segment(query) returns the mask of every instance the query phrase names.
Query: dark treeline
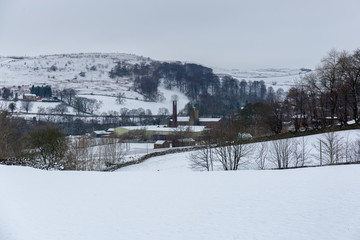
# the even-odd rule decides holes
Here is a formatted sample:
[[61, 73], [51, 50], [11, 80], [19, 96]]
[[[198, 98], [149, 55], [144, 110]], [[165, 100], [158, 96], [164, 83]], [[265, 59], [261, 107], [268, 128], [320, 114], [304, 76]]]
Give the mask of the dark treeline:
[[36, 86], [32, 85], [32, 87], [30, 89], [31, 94], [35, 94], [37, 96], [45, 98], [49, 98], [52, 97], [52, 90], [50, 86], [49, 85], [43, 86]]
[[360, 121], [359, 116], [360, 80], [360, 49], [351, 53], [332, 50], [321, 62], [319, 66], [313, 71], [308, 73], [303, 77], [287, 92], [286, 96], [275, 94], [265, 102], [246, 105], [240, 112], [238, 119], [244, 129], [250, 129], [256, 135], [262, 135], [267, 132], [271, 132], [277, 134], [284, 130], [284, 123], [288, 123], [289, 129], [294, 131], [325, 128], [337, 124], [341, 126], [347, 125], [350, 120], [354, 120], [357, 125]]
[[249, 103], [264, 102], [271, 98], [275, 93], [271, 87], [267, 89], [263, 81], [240, 81], [229, 76], [220, 77], [214, 74], [212, 69], [196, 64], [185, 64], [177, 62], [169, 63], [152, 62], [151, 64], [140, 64], [130, 65], [120, 61], [110, 72], [109, 75], [111, 78], [122, 77], [128, 77], [133, 79], [134, 83], [134, 89], [142, 94], [149, 100], [157, 100], [159, 96], [158, 87], [161, 80], [167, 89], [177, 88], [189, 98], [192, 106], [201, 105], [200, 114], [204, 116], [220, 115], [224, 115], [230, 112], [236, 112]]
[[308, 74], [299, 81], [296, 86], [290, 89], [286, 99], [281, 105], [292, 117], [296, 131], [301, 127], [308, 128], [320, 128], [337, 122], [345, 126], [349, 120], [354, 120], [356, 124], [360, 123], [358, 106], [360, 94], [360, 48], [352, 53], [344, 51], [341, 52], [333, 50], [329, 52], [327, 56], [323, 58], [320, 64], [314, 72]]

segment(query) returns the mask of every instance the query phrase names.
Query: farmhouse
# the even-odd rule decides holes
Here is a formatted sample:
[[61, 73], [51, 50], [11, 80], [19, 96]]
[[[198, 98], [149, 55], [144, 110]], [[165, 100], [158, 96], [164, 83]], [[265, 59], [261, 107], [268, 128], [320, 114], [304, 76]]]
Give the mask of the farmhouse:
[[170, 148], [170, 143], [169, 141], [161, 140], [157, 140], [154, 144], [154, 149], [165, 148]]
[[98, 137], [96, 138], [103, 137], [109, 137], [111, 133], [103, 130], [97, 130], [99, 131], [94, 131], [91, 135], [94, 137]]
[[23, 100], [32, 101], [36, 101], [36, 95], [34, 94], [23, 94]]
[[221, 118], [200, 118], [199, 115], [199, 109], [194, 108], [189, 111], [189, 116], [183, 117], [178, 117], [177, 114], [177, 105], [175, 100], [173, 103], [173, 113], [172, 118], [168, 120], [168, 127], [186, 126], [188, 125], [193, 126], [204, 126], [208, 128], [212, 128], [217, 126], [221, 120]]

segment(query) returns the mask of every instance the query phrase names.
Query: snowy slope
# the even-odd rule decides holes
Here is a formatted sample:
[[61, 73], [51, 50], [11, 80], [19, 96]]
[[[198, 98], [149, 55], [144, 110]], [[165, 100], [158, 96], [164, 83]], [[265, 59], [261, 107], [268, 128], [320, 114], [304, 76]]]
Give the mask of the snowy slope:
[[[129, 54], [115, 53], [84, 53], [80, 54], [65, 54], [15, 58], [7, 57], [0, 57], [0, 87], [8, 87], [17, 92], [21, 96], [23, 92], [28, 92], [32, 85], [51, 85], [54, 90], [61, 90], [65, 88], [72, 88], [76, 90], [80, 96], [96, 99], [104, 102], [96, 114], [108, 113], [110, 111], [115, 111], [119, 112], [121, 108], [136, 109], [141, 108], [151, 110], [153, 114], [157, 114], [160, 108], [167, 108], [170, 112], [172, 107], [171, 96], [176, 94], [179, 98], [178, 107], [179, 112], [190, 100], [182, 93], [175, 89], [170, 91], [159, 85], [159, 91], [164, 97], [163, 102], [148, 102], [144, 101], [144, 97], [131, 89], [133, 82], [126, 77], [111, 79], [108, 74], [111, 69], [120, 61], [130, 64], [151, 63], [152, 59]], [[117, 104], [114, 97], [120, 92], [124, 93], [126, 99], [123, 104]], [[30, 112], [36, 114], [38, 109], [35, 105]], [[43, 103], [44, 107], [53, 107], [51, 104]], [[56, 71], [51, 70], [52, 66], [56, 66]], [[81, 72], [85, 73], [84, 77], [80, 76]], [[20, 111], [20, 107], [16, 111]]]
[[214, 73], [221, 75], [229, 75], [241, 81], [243, 80], [250, 81], [263, 81], [267, 87], [271, 87], [275, 90], [281, 88], [286, 91], [290, 89], [294, 84], [294, 82], [299, 80], [307, 72], [300, 69], [293, 69], [283, 68], [275, 69], [273, 68], [267, 69], [248, 70], [230, 69], [232, 70], [214, 68]]
[[297, 240], [342, 239], [353, 240], [360, 239], [360, 201], [360, 189], [356, 183], [360, 181], [360, 165], [343, 166], [277, 171], [198, 172], [194, 173], [174, 172], [117, 172], [109, 173], [87, 172], [58, 172], [37, 170], [32, 168], [0, 166], [0, 240], [26, 240], [30, 239], [49, 240], [136, 239], [178, 240], [189, 239], [217, 239]]
[[[130, 171], [153, 172], [157, 171], [176, 172], [188, 172], [195, 171], [190, 166], [191, 154], [197, 153], [194, 151], [191, 152], [177, 153], [169, 155], [154, 157], [147, 160], [139, 164], [133, 165], [119, 169], [118, 171]], [[319, 158], [319, 152], [315, 145], [317, 145], [320, 140], [324, 140], [326, 134], [316, 134], [311, 136], [291, 138], [292, 143], [301, 146], [303, 139], [306, 146], [307, 157], [306, 166], [313, 166], [320, 165]], [[349, 130], [336, 132], [336, 135], [343, 145], [344, 150], [347, 142], [351, 149], [350, 143], [354, 143], [358, 140], [360, 140], [360, 129], [355, 130]], [[247, 164], [239, 166], [243, 170], [249, 169], [253, 170], [258, 168], [255, 160], [259, 150], [261, 147], [260, 142], [255, 144], [251, 144], [252, 148], [251, 154], [246, 157]], [[272, 147], [272, 141], [267, 142], [268, 150], [267, 152], [268, 156], [266, 163], [266, 169], [276, 168], [276, 165], [271, 160], [270, 150]], [[215, 163], [216, 170], [222, 170], [221, 166], [219, 163]], [[293, 166], [293, 162], [289, 166]]]
[[[123, 107], [130, 109], [136, 109], [140, 107], [151, 110], [153, 114], [157, 113], [159, 108], [165, 107], [171, 112], [171, 95], [177, 94], [179, 97], [178, 110], [181, 110], [189, 100], [185, 95], [175, 90], [170, 91], [160, 86], [159, 91], [164, 95], [165, 99], [163, 102], [144, 102], [144, 97], [131, 89], [133, 83], [128, 77], [120, 77], [112, 80], [107, 73], [120, 61], [130, 64], [150, 63], [155, 60], [130, 54], [114, 53], [81, 53], [79, 54], [67, 54], [49, 55], [33, 57], [0, 57], [0, 87], [8, 87], [17, 92], [21, 96], [24, 92], [28, 92], [31, 85], [51, 85], [54, 90], [61, 90], [65, 88], [73, 88], [81, 95], [87, 96], [103, 101], [104, 103], [96, 114], [107, 113], [110, 111], [118, 111]], [[254, 81], [258, 81], [263, 80], [267, 86], [272, 86], [276, 91], [279, 87], [288, 90], [293, 84], [295, 79], [305, 73], [299, 69], [283, 69], [260, 69], [251, 71], [218, 69], [214, 69], [214, 72], [220, 76], [229, 75], [234, 77], [239, 80]], [[124, 93], [127, 100], [120, 106], [115, 103], [115, 96], [120, 92]], [[32, 110], [35, 114], [38, 108], [33, 108]], [[80, 75], [84, 72], [85, 76]]]
[[[111, 53], [112, 54], [92, 53], [85, 53], [83, 54], [71, 54], [51, 55], [32, 57], [16, 58], [16, 59], [0, 57], [0, 86], [22, 86], [27, 89], [33, 85], [50, 85], [55, 89], [72, 88], [82, 93], [104, 94], [111, 95], [116, 93], [121, 90], [125, 91], [133, 85], [126, 78], [116, 79], [112, 79], [108, 76], [108, 72], [115, 66], [118, 61], [125, 61], [130, 64], [134, 64], [142, 62], [149, 63], [151, 59], [146, 58], [129, 54]], [[129, 97], [141, 97], [141, 95], [132, 92], [125, 94]], [[79, 76], [80, 72], [85, 72], [85, 77]], [[51, 70], [52, 65], [56, 67], [56, 71]], [[95, 67], [92, 71], [91, 67]]]

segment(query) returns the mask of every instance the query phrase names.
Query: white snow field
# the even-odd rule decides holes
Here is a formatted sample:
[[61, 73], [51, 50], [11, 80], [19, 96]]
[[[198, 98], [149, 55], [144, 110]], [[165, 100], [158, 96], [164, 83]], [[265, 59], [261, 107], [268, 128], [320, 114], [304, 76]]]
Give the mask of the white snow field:
[[299, 240], [340, 239], [355, 240], [360, 239], [360, 189], [358, 185], [360, 178], [360, 165], [324, 167], [290, 170], [268, 170], [262, 171], [248, 170], [229, 172], [113, 172], [109, 173], [93, 172], [75, 172], [45, 171], [24, 167], [0, 166], [0, 240], [27, 240], [32, 239], [41, 240], [142, 239], [168, 240], [173, 239], [216, 239]]
[[[191, 154], [197, 153], [194, 151], [190, 151], [192, 152], [176, 153], [151, 158], [145, 161], [140, 164], [132, 165], [122, 168], [116, 171], [140, 171], [145, 172], [149, 171], [152, 172], [156, 171], [187, 172], [191, 172], [195, 170], [190, 167]], [[291, 138], [292, 144], [297, 144], [300, 150], [302, 144], [305, 144], [306, 160], [305, 166], [316, 166], [320, 165], [319, 156], [319, 151], [317, 148], [320, 140], [324, 141], [326, 134], [315, 134], [310, 136]], [[360, 129], [356, 129], [352, 130], [340, 131], [334, 133], [340, 143], [343, 151], [341, 155], [342, 159], [340, 162], [345, 162], [346, 155], [345, 151], [348, 151], [348, 155], [353, 155], [354, 145], [350, 145], [360, 139]], [[239, 165], [239, 169], [244, 170], [255, 170], [259, 168], [255, 161], [257, 153], [261, 147], [261, 143], [253, 143], [255, 144], [250, 144], [252, 149], [251, 153], [243, 159], [247, 163]], [[267, 154], [267, 159], [265, 163], [265, 169], [272, 169], [278, 167], [271, 160], [271, 149], [273, 146], [271, 141], [266, 142], [268, 147]], [[219, 162], [214, 162], [214, 170], [221, 170], [222, 168]], [[294, 167], [296, 163], [290, 161], [289, 167]], [[145, 151], [138, 151], [138, 153], [144, 153]], [[138, 154], [138, 157], [143, 155]]]

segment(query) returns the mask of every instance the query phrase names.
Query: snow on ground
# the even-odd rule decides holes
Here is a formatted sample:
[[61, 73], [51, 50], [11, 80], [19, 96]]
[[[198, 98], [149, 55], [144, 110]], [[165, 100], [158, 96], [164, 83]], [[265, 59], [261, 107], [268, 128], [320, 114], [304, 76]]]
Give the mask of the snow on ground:
[[190, 155], [191, 154], [188, 152], [183, 153], [168, 154], [163, 156], [154, 157], [147, 160], [139, 164], [127, 166], [116, 171], [125, 172], [139, 171], [142, 172], [150, 171], [152, 172], [156, 171], [173, 172], [189, 172], [193, 171], [190, 166]]
[[267, 87], [271, 87], [275, 90], [281, 88], [286, 91], [287, 91], [293, 86], [295, 81], [300, 79], [306, 72], [299, 69], [289, 69], [285, 68], [273, 69], [274, 68], [269, 69], [245, 70], [233, 69], [231, 70], [215, 68], [214, 73], [222, 75], [229, 75], [239, 80], [254, 81], [264, 81]]
[[[0, 58], [0, 84], [8, 87], [15, 86], [31, 87], [31, 85], [51, 85], [54, 89], [73, 88], [77, 90], [81, 93], [88, 92], [92, 92], [96, 94], [107, 92], [113, 92], [126, 89], [130, 86], [126, 79], [110, 79], [108, 73], [116, 64], [119, 61], [125, 61], [131, 64], [143, 62], [150, 62], [150, 59], [130, 54], [116, 53], [81, 53], [79, 54], [65, 54], [18, 58], [8, 58], [4, 57]], [[51, 70], [52, 65], [56, 67], [55, 71]], [[85, 76], [80, 76], [81, 72], [85, 73]]]
[[179, 91], [175, 90], [168, 90], [163, 87], [159, 87], [159, 92], [162, 93], [165, 99], [161, 102], [153, 102], [126, 98], [122, 104], [116, 103], [116, 97], [111, 96], [97, 95], [81, 95], [79, 96], [91, 99], [95, 99], [103, 102], [96, 114], [107, 113], [110, 111], [115, 111], [120, 112], [120, 108], [128, 108], [129, 110], [141, 108], [145, 110], [150, 109], [153, 115], [157, 115], [160, 108], [167, 108], [171, 113], [172, 109], [172, 95], [177, 95], [178, 97], [177, 108], [179, 113], [182, 110], [189, 101], [189, 100], [184, 94]]
[[44, 171], [23, 167], [0, 166], [0, 187], [2, 196], [0, 200], [0, 240], [50, 239], [54, 240], [129, 239], [175, 239], [224, 239], [291, 240], [348, 239], [353, 240], [360, 239], [360, 200], [360, 189], [356, 183], [360, 181], [360, 165], [353, 165], [290, 170], [218, 172], [113, 172], [109, 173], [91, 172], [72, 172]]
[[[104, 103], [97, 113], [107, 113], [110, 111], [119, 111], [122, 106], [131, 109], [143, 108], [151, 110], [153, 114], [157, 114], [159, 108], [164, 107], [171, 111], [171, 95], [177, 94], [179, 97], [178, 108], [179, 112], [189, 101], [185, 95], [176, 90], [166, 90], [163, 86], [159, 85], [159, 91], [166, 99], [162, 102], [145, 102], [142, 95], [132, 90], [133, 82], [126, 77], [111, 79], [108, 73], [119, 61], [124, 61], [130, 64], [149, 63], [154, 60], [143, 57], [130, 54], [114, 53], [82, 53], [78, 54], [63, 54], [32, 57], [0, 57], [0, 87], [9, 87], [20, 95], [28, 91], [32, 85], [51, 85], [53, 90], [61, 90], [65, 88], [71, 88], [77, 91], [81, 95], [87, 95], [91, 98], [102, 100]], [[294, 80], [300, 78], [305, 72], [300, 69], [291, 69], [281, 68], [279, 69], [260, 69], [249, 71], [234, 69], [230, 70], [222, 69], [214, 69], [214, 73], [221, 75], [229, 75], [239, 80], [254, 81], [259, 81], [263, 80], [267, 86], [271, 86], [276, 90], [281, 87], [286, 91], [294, 84]], [[124, 104], [120, 105], [116, 104], [114, 98], [119, 92], [124, 93], [127, 99]], [[35, 107], [33, 111], [38, 110]]]
[[[191, 154], [196, 154], [196, 151], [192, 151], [190, 152], [186, 152], [167, 155], [155, 157], [149, 159], [139, 164], [133, 165], [119, 169], [118, 171], [182, 171], [193, 171], [190, 166]], [[306, 165], [311, 166], [320, 165], [318, 151], [314, 145], [318, 144], [320, 140], [324, 140], [326, 134], [317, 134], [304, 137], [304, 142], [306, 145], [307, 157], [307, 161]], [[336, 132], [336, 134], [345, 148], [346, 143], [356, 142], [354, 141], [360, 140], [360, 130], [349, 130], [343, 131]], [[255, 161], [256, 156], [260, 148], [261, 143], [257, 143], [255, 144], [251, 144], [253, 149], [251, 154], [244, 159], [248, 162], [246, 165], [241, 165], [240, 169], [244, 170], [249, 169], [259, 169]], [[270, 152], [268, 152], [268, 159], [266, 162], [266, 168], [269, 169], [276, 168], [275, 164], [270, 161]], [[299, 147], [302, 143], [303, 137], [298, 137], [290, 139], [294, 144], [296, 140], [296, 142]], [[215, 170], [221, 170], [221, 167], [219, 163], [215, 163]], [[272, 141], [267, 142], [269, 150], [272, 146]], [[324, 162], [325, 165], [325, 159]]]

